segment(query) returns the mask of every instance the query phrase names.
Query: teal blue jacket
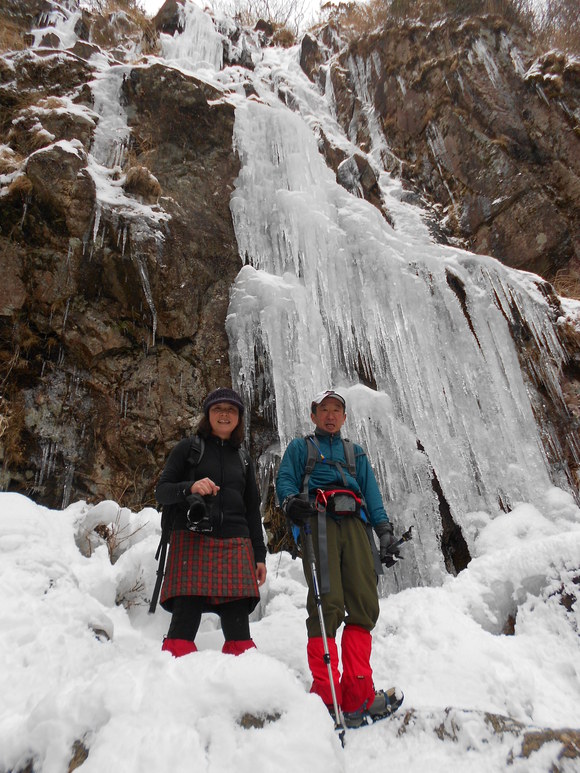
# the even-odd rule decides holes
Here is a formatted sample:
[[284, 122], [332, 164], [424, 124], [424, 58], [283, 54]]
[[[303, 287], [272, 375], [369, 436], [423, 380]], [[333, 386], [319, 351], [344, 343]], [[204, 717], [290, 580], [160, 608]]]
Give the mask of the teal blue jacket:
[[[389, 521], [374, 473], [366, 455], [361, 446], [354, 444], [356, 469], [356, 480], [349, 474], [340, 433], [330, 435], [317, 429], [314, 440], [319, 450], [319, 458], [313, 469], [308, 483], [309, 495], [313, 501], [317, 489], [340, 488], [345, 488], [340, 472], [334, 464], [329, 464], [327, 460], [343, 461], [343, 470], [348, 482], [348, 489], [363, 496], [366, 502], [366, 514], [372, 526]], [[304, 475], [308, 454], [306, 438], [295, 438], [288, 446], [282, 459], [276, 481], [276, 492], [281, 505], [287, 497], [302, 493]]]

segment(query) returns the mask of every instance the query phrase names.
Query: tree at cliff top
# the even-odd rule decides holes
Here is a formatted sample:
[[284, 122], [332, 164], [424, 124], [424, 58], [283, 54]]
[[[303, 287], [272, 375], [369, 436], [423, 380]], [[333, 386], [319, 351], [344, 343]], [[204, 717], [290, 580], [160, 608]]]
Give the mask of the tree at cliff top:
[[580, 52], [580, 19], [576, 0], [552, 0], [546, 3], [538, 3], [533, 0], [419, 0], [371, 0], [364, 2], [328, 3], [322, 6], [322, 13], [328, 18], [340, 19], [350, 37], [370, 32], [379, 25], [403, 19], [420, 19], [427, 22], [433, 22], [447, 15], [465, 19], [485, 15], [494, 15], [520, 27], [536, 41], [538, 54], [547, 49], [555, 46], [574, 53]]

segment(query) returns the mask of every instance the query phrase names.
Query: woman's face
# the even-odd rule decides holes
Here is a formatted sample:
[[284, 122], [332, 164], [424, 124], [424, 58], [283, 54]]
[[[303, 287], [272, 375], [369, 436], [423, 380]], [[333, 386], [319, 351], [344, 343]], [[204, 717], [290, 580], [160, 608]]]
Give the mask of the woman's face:
[[222, 440], [229, 439], [233, 431], [237, 426], [239, 422], [239, 409], [234, 405], [228, 402], [220, 402], [209, 407], [209, 421], [213, 434]]

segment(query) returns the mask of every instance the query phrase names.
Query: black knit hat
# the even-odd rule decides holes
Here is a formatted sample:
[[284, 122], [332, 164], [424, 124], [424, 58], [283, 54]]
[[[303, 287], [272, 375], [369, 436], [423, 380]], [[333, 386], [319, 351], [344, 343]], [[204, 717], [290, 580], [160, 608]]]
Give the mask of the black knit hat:
[[227, 402], [236, 406], [239, 410], [241, 417], [244, 412], [244, 405], [241, 398], [233, 389], [225, 388], [219, 388], [212, 391], [206, 398], [203, 404], [203, 411], [206, 417], [209, 417], [209, 410], [212, 405], [223, 402]]

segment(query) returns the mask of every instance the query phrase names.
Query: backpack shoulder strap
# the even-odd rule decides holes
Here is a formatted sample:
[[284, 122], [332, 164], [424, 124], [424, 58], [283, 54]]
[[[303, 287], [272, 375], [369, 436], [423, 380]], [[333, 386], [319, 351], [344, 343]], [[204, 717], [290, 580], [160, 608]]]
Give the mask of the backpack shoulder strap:
[[[357, 478], [355, 446], [350, 439], [344, 438], [343, 437], [343, 448], [348, 471], [351, 476], [356, 480], [360, 489], [360, 484]], [[363, 506], [366, 510], [366, 501], [361, 489], [360, 497]]]
[[238, 451], [239, 457], [242, 467], [243, 472], [245, 477], [247, 476], [250, 465], [250, 459], [249, 455], [246, 450], [239, 446]]
[[314, 441], [314, 436], [310, 434], [305, 436], [305, 440], [307, 449], [307, 457], [302, 485], [302, 497], [307, 500], [309, 495], [308, 488], [309, 479], [320, 454]]
[[[307, 448], [307, 458], [302, 486], [302, 494], [303, 498], [308, 498], [308, 484], [310, 476], [319, 458], [320, 453], [314, 441], [314, 435], [306, 435], [305, 440]], [[350, 439], [342, 438], [343, 448], [347, 469], [350, 475], [356, 480], [356, 465], [354, 444]], [[347, 485], [347, 481], [344, 475], [343, 469], [343, 465], [338, 461], [334, 463], [340, 473], [345, 485]]]
[[194, 467], [196, 467], [200, 462], [205, 450], [205, 439], [198, 435], [195, 435], [190, 437], [190, 445], [187, 459], [187, 463]]
[[354, 444], [350, 439], [344, 438], [342, 440], [344, 453], [349, 474], [356, 479], [356, 466]]
[[[201, 462], [205, 449], [205, 439], [198, 435], [195, 435], [190, 438], [190, 446], [187, 459], [188, 464], [195, 467]], [[246, 475], [250, 464], [249, 454], [241, 447], [239, 447], [238, 452], [244, 475]]]
[[317, 461], [320, 454], [318, 450], [314, 441], [314, 436], [311, 434], [305, 436], [305, 440], [307, 448], [307, 459], [305, 467], [305, 473], [310, 475]]

